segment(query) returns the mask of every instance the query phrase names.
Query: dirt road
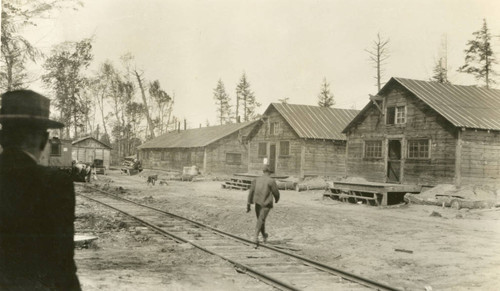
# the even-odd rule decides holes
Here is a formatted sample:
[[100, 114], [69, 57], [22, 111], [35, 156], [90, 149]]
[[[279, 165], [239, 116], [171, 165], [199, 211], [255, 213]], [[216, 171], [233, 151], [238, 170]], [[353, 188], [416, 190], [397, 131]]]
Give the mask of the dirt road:
[[[500, 281], [500, 211], [478, 211], [458, 210], [433, 206], [409, 205], [383, 208], [363, 205], [347, 204], [322, 198], [322, 191], [297, 192], [293, 191], [281, 191], [282, 198], [269, 215], [268, 221], [269, 243], [295, 250], [299, 254], [407, 290], [498, 290]], [[134, 224], [120, 215], [77, 198], [77, 212], [76, 231], [83, 233], [93, 233], [99, 237], [96, 243], [88, 248], [75, 251], [79, 276], [84, 290], [272, 290], [268, 286], [235, 270], [231, 265], [203, 253], [187, 245], [180, 245], [153, 235], [148, 230]], [[256, 218], [253, 213], [246, 214], [246, 191], [221, 189], [221, 182], [213, 181], [183, 182], [170, 180], [168, 185], [147, 186], [145, 177], [121, 175], [117, 172], [109, 171], [107, 177], [101, 176], [95, 183], [107, 187], [125, 197], [175, 213], [251, 239]]]

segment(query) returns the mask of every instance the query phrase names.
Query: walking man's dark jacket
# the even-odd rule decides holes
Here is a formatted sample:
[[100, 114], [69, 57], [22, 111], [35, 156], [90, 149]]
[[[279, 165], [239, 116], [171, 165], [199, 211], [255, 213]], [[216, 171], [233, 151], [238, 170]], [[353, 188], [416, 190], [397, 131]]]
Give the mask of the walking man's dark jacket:
[[74, 253], [74, 227], [75, 199], [73, 183], [69, 176], [59, 171], [46, 168], [37, 164], [34, 159], [24, 152], [16, 149], [6, 149], [0, 155], [0, 290], [9, 290], [9, 286], [16, 286], [20, 290], [80, 290], [73, 257]]
[[278, 189], [277, 185], [274, 179], [267, 175], [263, 175], [253, 180], [249, 192], [247, 204], [258, 204], [264, 207], [273, 208], [273, 197], [277, 204], [280, 198], [280, 193]]

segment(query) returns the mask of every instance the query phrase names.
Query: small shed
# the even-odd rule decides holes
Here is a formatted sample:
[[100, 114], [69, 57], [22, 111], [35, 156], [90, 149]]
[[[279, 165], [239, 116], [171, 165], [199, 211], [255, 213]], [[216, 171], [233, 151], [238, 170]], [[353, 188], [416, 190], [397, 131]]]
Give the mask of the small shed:
[[345, 155], [346, 138], [342, 130], [359, 112], [358, 110], [330, 108], [306, 105], [271, 103], [264, 113], [258, 126], [254, 128], [249, 137], [249, 172], [260, 173], [263, 163], [267, 162], [277, 175], [290, 175], [299, 177], [312, 176], [318, 176], [341, 177], [345, 175]]
[[225, 125], [183, 130], [169, 132], [147, 142], [138, 147], [138, 152], [143, 168], [182, 171], [184, 167], [193, 166], [197, 166], [203, 174], [210, 173], [215, 173], [230, 174], [240, 172], [246, 172], [248, 165], [248, 152], [247, 137], [252, 128], [257, 124], [257, 120], [248, 122], [229, 124]]
[[347, 175], [362, 177], [369, 181], [426, 185], [434, 185], [443, 183], [456, 184], [491, 182], [500, 179], [500, 90], [471, 86], [465, 86], [399, 78], [391, 78], [376, 96], [372, 96], [370, 101], [359, 114], [342, 131], [347, 134]]
[[88, 163], [93, 163], [97, 160], [102, 160], [103, 166], [108, 170], [111, 162], [111, 156], [110, 154], [112, 147], [100, 141], [95, 138], [89, 136], [78, 139], [72, 142], [72, 160]]

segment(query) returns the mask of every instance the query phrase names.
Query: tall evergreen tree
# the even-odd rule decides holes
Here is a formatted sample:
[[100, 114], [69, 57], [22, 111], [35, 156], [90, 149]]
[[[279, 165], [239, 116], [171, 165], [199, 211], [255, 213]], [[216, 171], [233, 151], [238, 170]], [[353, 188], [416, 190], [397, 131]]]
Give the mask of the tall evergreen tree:
[[483, 24], [481, 29], [473, 33], [475, 39], [467, 41], [467, 49], [464, 50], [465, 54], [465, 64], [458, 69], [457, 71], [473, 75], [476, 79], [484, 82], [486, 87], [489, 88], [490, 84], [496, 83], [492, 78], [495, 74], [493, 67], [496, 61], [491, 44], [491, 35], [486, 23], [486, 19], [483, 19]]
[[239, 114], [238, 110], [239, 110], [238, 106], [241, 102], [243, 113], [243, 121], [247, 121], [251, 120], [255, 118], [255, 112], [256, 108], [260, 107], [261, 104], [257, 102], [253, 93], [250, 88], [250, 84], [247, 80], [245, 72], [241, 78], [236, 88], [237, 102], [237, 108], [236, 117], [238, 118]]
[[231, 123], [232, 118], [231, 113], [230, 99], [228, 94], [226, 92], [225, 87], [221, 79], [219, 79], [219, 80], [216, 87], [213, 91], [213, 98], [215, 99], [217, 107], [217, 118], [219, 119], [220, 125], [227, 123]]
[[443, 58], [440, 58], [436, 63], [434, 68], [433, 71], [433, 75], [431, 79], [431, 81], [436, 81], [440, 83], [449, 83], [447, 75], [447, 70], [446, 65], [444, 62]]
[[325, 77], [322, 84], [321, 85], [321, 90], [319, 94], [318, 95], [318, 105], [321, 107], [328, 107], [328, 108], [332, 107], [335, 103], [333, 94], [330, 91], [330, 84], [326, 81]]

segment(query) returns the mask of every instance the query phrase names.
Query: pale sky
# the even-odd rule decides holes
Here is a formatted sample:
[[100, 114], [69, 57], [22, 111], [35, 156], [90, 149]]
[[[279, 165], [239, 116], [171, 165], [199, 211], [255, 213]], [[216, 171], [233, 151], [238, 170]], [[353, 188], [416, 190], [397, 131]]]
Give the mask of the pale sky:
[[[212, 92], [221, 78], [234, 105], [236, 85], [244, 71], [257, 99], [262, 105], [257, 112], [262, 113], [271, 103], [288, 96], [289, 103], [316, 105], [323, 77], [328, 81], [336, 102], [335, 107], [360, 109], [368, 102], [368, 94], [376, 94], [375, 70], [365, 49], [370, 49], [378, 33], [389, 40], [390, 56], [385, 67], [384, 82], [393, 76], [426, 80], [430, 78], [445, 34], [447, 41], [449, 79], [456, 84], [476, 84], [474, 79], [456, 71], [464, 62], [464, 49], [473, 32], [480, 29], [484, 17], [493, 35], [500, 36], [500, 0], [344, 0], [258, 0], [254, 1], [226, 0], [83, 0], [84, 6], [76, 11], [67, 10], [53, 14], [53, 19], [41, 23], [25, 34], [47, 53], [51, 46], [63, 41], [76, 41], [93, 36], [94, 69], [107, 58], [119, 66], [119, 57], [128, 52], [135, 56], [136, 63], [148, 80], [158, 79], [165, 90], [171, 94], [175, 91], [176, 101], [173, 113], [180, 118], [186, 118], [190, 128], [195, 128], [208, 119], [211, 125], [216, 125], [216, 108]], [[500, 37], [492, 40], [496, 56], [500, 60]], [[41, 68], [35, 68], [35, 74], [43, 74]], [[500, 73], [500, 64], [496, 68]]]

